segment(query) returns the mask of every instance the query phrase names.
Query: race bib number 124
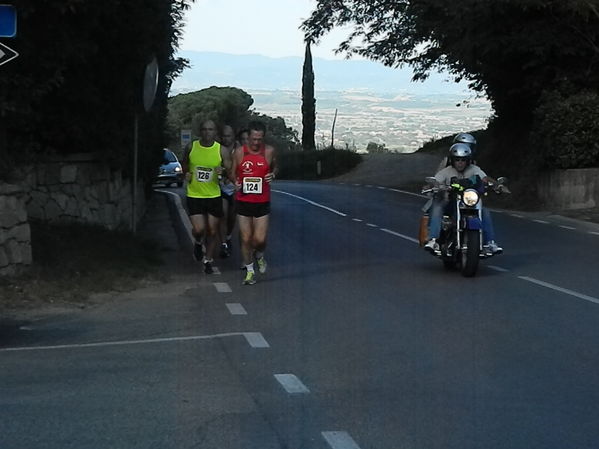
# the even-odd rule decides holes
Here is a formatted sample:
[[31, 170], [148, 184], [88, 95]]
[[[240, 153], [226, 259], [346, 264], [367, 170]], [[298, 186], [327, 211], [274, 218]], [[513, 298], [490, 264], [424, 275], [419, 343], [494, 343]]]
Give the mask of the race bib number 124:
[[262, 194], [262, 185], [263, 179], [260, 177], [243, 177], [243, 193], [248, 194]]

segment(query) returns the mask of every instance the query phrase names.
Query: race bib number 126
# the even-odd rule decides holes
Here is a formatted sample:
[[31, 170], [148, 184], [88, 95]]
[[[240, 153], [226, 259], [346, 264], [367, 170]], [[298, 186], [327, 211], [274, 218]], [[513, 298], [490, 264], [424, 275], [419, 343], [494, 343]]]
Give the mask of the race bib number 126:
[[243, 193], [248, 194], [262, 194], [262, 185], [263, 179], [260, 177], [243, 177]]
[[212, 178], [212, 174], [213, 170], [211, 168], [201, 167], [196, 167], [196, 180], [199, 182], [209, 182]]

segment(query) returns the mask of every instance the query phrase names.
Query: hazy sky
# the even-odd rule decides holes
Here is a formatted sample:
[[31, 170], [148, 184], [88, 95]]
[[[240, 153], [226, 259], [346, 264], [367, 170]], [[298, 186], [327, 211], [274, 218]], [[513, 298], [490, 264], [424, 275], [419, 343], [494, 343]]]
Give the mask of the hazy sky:
[[[181, 50], [212, 51], [236, 54], [259, 54], [272, 57], [304, 56], [303, 34], [298, 28], [303, 20], [309, 17], [315, 6], [315, 0], [197, 0], [186, 14], [185, 29], [180, 45]], [[348, 30], [334, 30], [318, 45], [312, 46], [312, 56], [330, 59], [340, 59], [344, 56], [335, 56], [333, 50], [348, 34]]]

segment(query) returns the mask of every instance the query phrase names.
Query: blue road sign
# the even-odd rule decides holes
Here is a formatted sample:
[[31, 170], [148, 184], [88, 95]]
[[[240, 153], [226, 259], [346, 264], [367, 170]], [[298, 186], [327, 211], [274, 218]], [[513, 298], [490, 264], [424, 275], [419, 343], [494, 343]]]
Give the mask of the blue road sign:
[[0, 37], [7, 37], [11, 38], [16, 36], [17, 22], [16, 8], [11, 5], [0, 5]]

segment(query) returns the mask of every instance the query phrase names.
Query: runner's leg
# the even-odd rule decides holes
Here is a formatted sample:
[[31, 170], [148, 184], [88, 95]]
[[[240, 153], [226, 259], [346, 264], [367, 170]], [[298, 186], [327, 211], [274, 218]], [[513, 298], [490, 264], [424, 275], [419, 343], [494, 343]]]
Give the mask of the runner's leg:
[[241, 253], [244, 266], [245, 265], [249, 265], [254, 260], [252, 259], [253, 253], [252, 241], [253, 229], [253, 217], [238, 215], [238, 219], [241, 243]]

